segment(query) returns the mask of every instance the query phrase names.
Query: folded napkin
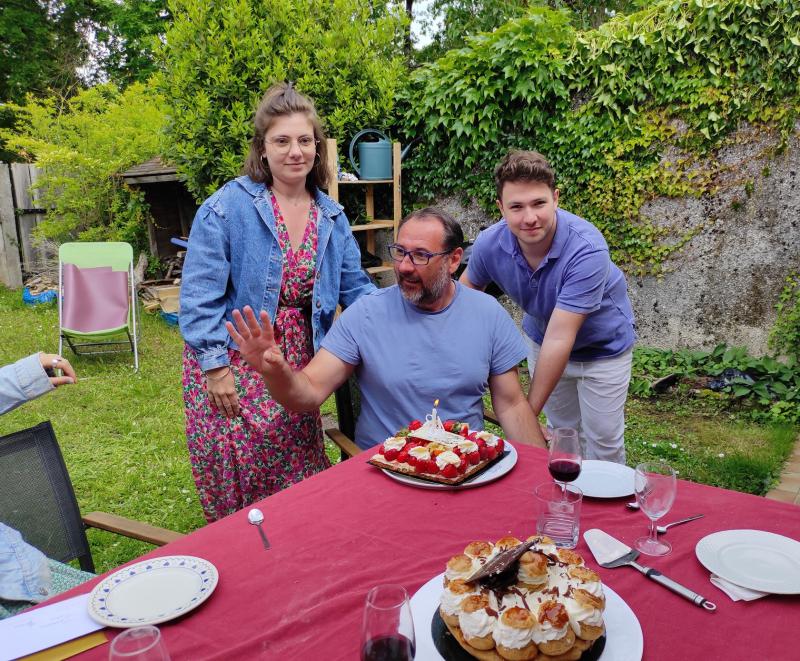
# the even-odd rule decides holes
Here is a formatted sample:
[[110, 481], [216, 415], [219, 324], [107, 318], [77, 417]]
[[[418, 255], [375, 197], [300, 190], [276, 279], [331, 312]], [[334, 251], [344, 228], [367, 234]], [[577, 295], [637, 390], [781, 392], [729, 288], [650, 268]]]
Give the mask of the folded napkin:
[[728, 595], [734, 601], [742, 600], [747, 601], [756, 600], [771, 593], [758, 591], [743, 587], [730, 582], [712, 573], [711, 572], [710, 579], [711, 583]]

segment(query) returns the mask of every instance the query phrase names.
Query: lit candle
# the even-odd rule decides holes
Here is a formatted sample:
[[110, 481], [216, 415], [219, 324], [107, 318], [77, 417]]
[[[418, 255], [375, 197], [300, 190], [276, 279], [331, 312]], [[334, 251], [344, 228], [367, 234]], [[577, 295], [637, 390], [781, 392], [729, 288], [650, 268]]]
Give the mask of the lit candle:
[[432, 412], [432, 421], [435, 425], [437, 421], [437, 407], [439, 403], [439, 399], [435, 399]]

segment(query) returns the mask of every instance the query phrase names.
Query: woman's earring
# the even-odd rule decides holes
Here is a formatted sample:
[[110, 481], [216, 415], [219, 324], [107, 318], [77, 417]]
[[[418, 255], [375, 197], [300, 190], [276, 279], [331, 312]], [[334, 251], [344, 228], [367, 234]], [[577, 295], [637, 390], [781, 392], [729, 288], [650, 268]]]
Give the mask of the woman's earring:
[[318, 166], [321, 161], [319, 153], [316, 153], [315, 155], [315, 159], [314, 163], [315, 167], [317, 164]]
[[269, 166], [267, 158], [265, 156], [261, 156], [261, 162], [262, 168], [265, 173], [265, 174], [269, 174]]

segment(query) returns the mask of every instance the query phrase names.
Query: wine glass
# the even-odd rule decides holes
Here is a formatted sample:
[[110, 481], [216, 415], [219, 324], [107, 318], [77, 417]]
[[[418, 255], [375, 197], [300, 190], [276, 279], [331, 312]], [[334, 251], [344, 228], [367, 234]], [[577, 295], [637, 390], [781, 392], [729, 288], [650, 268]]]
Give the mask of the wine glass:
[[115, 637], [110, 645], [109, 661], [170, 661], [170, 657], [158, 628], [151, 625], [147, 625], [127, 629]]
[[413, 622], [407, 592], [402, 586], [393, 584], [378, 585], [371, 589], [366, 599], [363, 622], [361, 661], [413, 661], [415, 653], [415, 638]]
[[582, 451], [577, 430], [572, 428], [555, 428], [549, 446], [549, 455], [548, 470], [556, 482], [560, 484], [562, 491], [562, 497], [566, 500], [566, 483], [576, 480], [580, 474], [582, 462]]
[[656, 521], [665, 515], [670, 509], [675, 499], [677, 488], [677, 482], [675, 470], [666, 463], [657, 461], [640, 463], [635, 470], [635, 488], [636, 498], [640, 508], [650, 520], [650, 526], [649, 535], [637, 539], [634, 546], [644, 554], [656, 556], [667, 555], [672, 549], [671, 544], [665, 540], [660, 540], [657, 536]]

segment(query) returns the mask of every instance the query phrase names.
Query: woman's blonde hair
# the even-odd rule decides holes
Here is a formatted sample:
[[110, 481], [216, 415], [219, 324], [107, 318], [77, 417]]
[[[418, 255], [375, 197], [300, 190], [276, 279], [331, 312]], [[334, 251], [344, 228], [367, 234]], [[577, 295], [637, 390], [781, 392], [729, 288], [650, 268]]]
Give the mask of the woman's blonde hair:
[[306, 177], [306, 188], [313, 194], [316, 188], [327, 188], [330, 175], [327, 160], [327, 144], [325, 135], [313, 101], [307, 96], [297, 91], [292, 83], [279, 83], [270, 87], [262, 98], [254, 115], [254, 130], [249, 153], [245, 162], [244, 171], [253, 181], [271, 186], [274, 179], [267, 165], [262, 159], [265, 135], [276, 119], [298, 113], [304, 114], [313, 126], [314, 138], [318, 141], [314, 166]]

